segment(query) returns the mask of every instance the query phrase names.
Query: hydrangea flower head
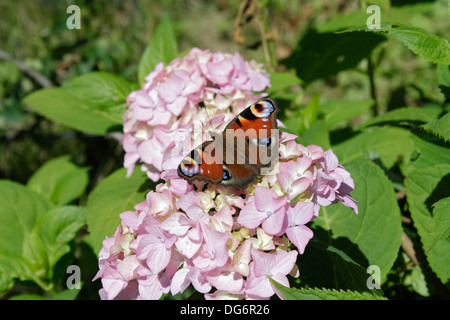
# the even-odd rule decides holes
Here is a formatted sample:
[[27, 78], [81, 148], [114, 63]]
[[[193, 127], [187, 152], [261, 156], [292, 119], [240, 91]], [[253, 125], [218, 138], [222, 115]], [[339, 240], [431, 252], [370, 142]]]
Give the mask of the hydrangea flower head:
[[126, 152], [124, 164], [130, 174], [139, 160], [151, 180], [164, 179], [147, 196], [145, 201], [136, 205], [133, 211], [120, 213], [121, 222], [113, 237], [105, 239], [99, 255], [99, 271], [94, 279], [101, 278], [103, 287], [100, 291], [101, 299], [159, 299], [164, 294], [178, 294], [191, 286], [207, 299], [268, 299], [277, 293], [269, 278], [289, 287], [287, 275], [298, 277], [297, 257], [304, 252], [314, 232], [305, 225], [319, 215], [319, 208], [340, 201], [358, 214], [356, 202], [349, 194], [354, 188], [353, 180], [331, 150], [325, 151], [319, 146], [302, 146], [295, 141], [296, 135], [280, 133], [279, 159], [270, 173], [260, 177], [245, 190], [195, 181], [192, 186], [177, 176], [176, 167], [184, 155], [179, 148], [181, 144], [188, 144], [188, 151], [202, 142], [194, 128], [196, 123], [209, 123], [203, 112], [199, 112], [198, 104], [203, 103], [217, 127], [225, 125], [247, 106], [261, 98], [253, 92], [265, 90], [269, 85], [269, 78], [255, 62], [245, 62], [239, 54], [232, 55], [192, 49], [184, 58], [175, 60], [167, 66], [160, 64], [146, 78], [146, 82], [141, 89], [130, 94], [128, 110], [124, 116], [124, 136], [122, 141]]
[[[190, 139], [195, 125], [206, 125], [209, 121], [208, 117], [212, 119], [223, 116], [221, 123], [226, 123], [232, 119], [232, 115], [240, 112], [250, 103], [257, 101], [261, 96], [253, 93], [262, 91], [270, 85], [269, 77], [262, 71], [262, 67], [253, 61], [247, 63], [237, 52], [233, 55], [219, 52], [212, 53], [208, 50], [193, 48], [185, 57], [173, 60], [167, 67], [160, 62], [151, 73], [145, 78], [145, 82], [141, 89], [131, 93], [127, 100], [129, 106], [123, 117], [124, 123], [124, 133], [122, 141], [125, 152], [124, 166], [130, 176], [137, 162], [142, 162], [142, 168], [153, 181], [158, 181], [163, 170], [163, 162], [164, 154], [172, 149], [176, 143], [196, 139]], [[207, 112], [199, 112], [199, 103], [205, 106]]]

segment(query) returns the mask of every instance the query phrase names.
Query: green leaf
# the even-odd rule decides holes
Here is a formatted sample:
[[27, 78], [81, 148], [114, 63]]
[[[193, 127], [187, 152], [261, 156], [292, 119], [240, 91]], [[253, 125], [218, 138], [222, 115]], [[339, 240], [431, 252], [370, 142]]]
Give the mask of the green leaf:
[[442, 199], [437, 202], [433, 204], [433, 213], [431, 225], [431, 234], [435, 240], [435, 243], [440, 240], [446, 238], [450, 236], [450, 197]]
[[[380, 269], [381, 282], [385, 278], [396, 259], [401, 242], [402, 229], [400, 212], [392, 184], [379, 167], [371, 162], [362, 160], [350, 162], [345, 166], [354, 180], [355, 188], [351, 196], [358, 201], [359, 214], [355, 215], [350, 209], [340, 204], [322, 207], [318, 217], [313, 222], [312, 226], [315, 231], [316, 238], [344, 252], [358, 264], [364, 267], [371, 265], [377, 265]], [[327, 283], [336, 284], [344, 280], [338, 276], [337, 268], [342, 268], [331, 260], [332, 264], [324, 267], [323, 262], [311, 260], [314, 265], [332, 269], [328, 272], [330, 279]], [[334, 285], [331, 288], [341, 289]]]
[[412, 140], [415, 146], [415, 150], [413, 153], [413, 159], [408, 162], [405, 161], [401, 167], [402, 173], [406, 176], [408, 176], [410, 172], [417, 169], [421, 169], [435, 166], [444, 163], [450, 163], [450, 149], [428, 142], [420, 138], [415, 135], [411, 135]]
[[81, 207], [71, 206], [62, 207], [56, 208], [45, 213], [36, 223], [32, 231], [32, 236], [33, 240], [39, 239], [40, 244], [45, 252], [45, 263], [51, 271], [60, 258], [70, 250], [68, 243], [70, 241], [74, 238], [79, 229], [85, 224], [85, 209]]
[[[407, 200], [412, 219], [420, 237], [422, 245], [431, 268], [436, 274], [439, 279], [446, 285], [450, 279], [450, 270], [448, 267], [450, 264], [450, 238], [446, 237], [436, 241], [436, 229], [433, 230], [433, 222], [432, 205], [445, 198], [449, 197], [450, 183], [450, 164], [446, 163], [412, 171], [409, 174], [405, 182]], [[435, 222], [439, 221], [443, 222], [447, 221], [446, 225], [448, 226], [448, 211], [445, 213], [447, 217], [438, 216]], [[448, 200], [444, 200], [444, 202], [437, 204], [437, 211], [441, 210], [443, 206], [448, 204]], [[446, 228], [444, 223], [442, 229], [438, 229], [437, 234], [442, 234], [442, 230]]]
[[69, 91], [62, 88], [50, 88], [36, 91], [27, 96], [23, 101], [27, 105], [31, 106], [33, 110], [46, 117], [74, 129], [84, 132], [95, 134], [103, 135], [113, 127], [121, 124], [121, 122], [104, 111], [92, 108], [84, 103], [76, 96], [70, 93]]
[[387, 300], [386, 298], [366, 292], [348, 291], [331, 289], [319, 288], [288, 288], [278, 283], [272, 279], [270, 279], [275, 288], [279, 291], [286, 300]]
[[152, 38], [150, 43], [145, 50], [139, 63], [138, 74], [139, 83], [143, 83], [146, 76], [152, 71], [158, 63], [162, 62], [167, 65], [178, 56], [178, 51], [176, 38], [167, 14], [165, 14], [159, 24]]
[[0, 273], [0, 293], [8, 290], [13, 287], [14, 283], [14, 282], [11, 275], [4, 273]]
[[270, 95], [272, 95], [284, 90], [290, 89], [292, 86], [299, 85], [303, 83], [301, 79], [298, 78], [295, 74], [287, 72], [272, 72], [271, 71], [270, 76], [271, 87], [266, 90], [269, 94]]
[[410, 108], [406, 107], [404, 108], [394, 109], [394, 110], [373, 118], [365, 122], [360, 126], [356, 129], [376, 124], [382, 124], [388, 122], [399, 122], [400, 124], [412, 122], [429, 122], [433, 121], [437, 119], [442, 109], [433, 107], [425, 108]]
[[61, 156], [47, 162], [42, 166], [32, 175], [27, 184], [27, 187], [42, 195], [57, 205], [62, 205], [67, 204], [80, 196], [84, 191], [88, 183], [88, 179], [87, 168], [81, 168], [77, 166], [70, 161], [68, 156]]
[[294, 114], [283, 120], [284, 124], [287, 126], [289, 131], [296, 135], [300, 135], [307, 130], [317, 121], [319, 109], [319, 105], [320, 95], [316, 94], [306, 107], [295, 110]]
[[77, 77], [63, 88], [76, 97], [83, 103], [93, 109], [102, 110], [108, 114], [119, 123], [121, 123], [123, 114], [126, 109], [125, 105], [127, 97], [132, 91], [138, 88], [123, 78], [113, 74], [105, 72], [93, 72], [88, 74]]
[[343, 34], [327, 33], [318, 33], [314, 30], [309, 32], [302, 38], [293, 54], [282, 62], [290, 68], [295, 68], [297, 74], [307, 85], [314, 80], [328, 77], [334, 75], [343, 70], [356, 67], [361, 60], [368, 57], [370, 53], [375, 47], [386, 39], [384, 36], [378, 34], [361, 32], [356, 32]]
[[93, 106], [99, 109], [105, 109], [108, 107], [120, 104], [125, 103], [130, 92], [136, 89], [136, 87], [120, 76], [105, 72], [93, 72], [77, 77], [63, 87], [68, 91], [79, 98], [84, 103], [88, 105]]
[[31, 244], [30, 239], [35, 224], [43, 215], [55, 206], [49, 200], [35, 192], [17, 183], [5, 180], [0, 180], [0, 274], [7, 274], [10, 279], [15, 278], [19, 278], [25, 280], [36, 280], [41, 274], [45, 274], [47, 271], [40, 266], [33, 265], [31, 261], [25, 261], [24, 254]]
[[437, 64], [437, 71], [438, 83], [441, 90], [447, 99], [450, 99], [450, 66], [441, 64]]
[[450, 44], [447, 39], [434, 35], [430, 34], [422, 28], [409, 27], [396, 23], [383, 22], [380, 29], [368, 29], [366, 25], [362, 25], [349, 28], [340, 32], [339, 34], [344, 34], [350, 32], [358, 32], [365, 31], [374, 34], [383, 34], [387, 36], [398, 40], [416, 54], [425, 58], [435, 63], [449, 65], [450, 63]]
[[148, 183], [149, 179], [141, 170], [134, 170], [133, 176], [126, 178], [126, 169], [119, 169], [99, 183], [95, 189], [91, 193], [88, 199], [87, 212], [87, 220], [90, 233], [90, 243], [96, 254], [100, 251], [104, 239], [113, 235], [120, 222], [119, 214], [128, 210], [134, 210], [135, 205], [145, 200], [145, 196], [150, 190], [151, 185]]
[[421, 295], [425, 297], [429, 297], [430, 295], [430, 283], [428, 283], [426, 278], [420, 265], [415, 265], [411, 267], [411, 273], [405, 276], [404, 284], [407, 285], [411, 285], [411, 288], [416, 292]]
[[315, 237], [311, 242], [309, 252], [302, 256], [300, 264], [301, 284], [306, 284], [309, 286], [316, 286], [343, 289], [361, 292], [371, 292], [372, 294], [383, 295], [381, 289], [369, 288], [367, 284], [368, 283], [369, 275], [364, 267], [359, 264], [343, 251], [333, 246], [328, 244], [330, 240], [326, 230], [320, 227], [313, 227]]
[[80, 291], [81, 290], [75, 289], [67, 289], [60, 292], [49, 298], [40, 295], [34, 294], [23, 294], [14, 296], [9, 299], [10, 300], [75, 300]]
[[356, 159], [362, 159], [366, 157], [373, 159], [379, 158], [384, 166], [389, 169], [395, 164], [399, 157], [401, 157], [409, 159], [414, 147], [412, 140], [411, 142], [410, 132], [402, 128], [388, 127], [382, 128], [372, 127], [363, 130], [361, 133], [343, 142], [333, 146], [334, 153], [338, 156], [340, 163], [344, 164]]
[[82, 289], [66, 289], [56, 294], [49, 299], [50, 300], [75, 300], [77, 297], [81, 290]]
[[320, 94], [316, 94], [306, 107], [301, 111], [301, 125], [299, 131], [303, 132], [309, 129], [317, 120], [318, 119], [319, 107]]
[[351, 288], [360, 292], [368, 291], [369, 289], [367, 286], [367, 280], [368, 276], [365, 269], [351, 258], [345, 252], [330, 245], [326, 248], [328, 256], [334, 265], [337, 272], [336, 273], [338, 277], [344, 279], [346, 289], [347, 288]]
[[53, 273], [53, 268], [60, 258], [70, 250], [67, 243], [73, 239], [76, 233], [84, 224], [84, 209], [77, 207], [65, 207], [55, 208], [49, 200], [35, 192], [19, 184], [9, 181], [1, 180], [0, 185], [0, 274], [8, 274], [10, 279], [17, 278], [24, 280], [31, 280], [35, 282], [48, 292], [52, 287], [51, 281]]
[[305, 146], [312, 144], [320, 146], [325, 150], [332, 148], [330, 142], [329, 132], [324, 121], [322, 120], [318, 120], [307, 130], [301, 134], [297, 141]]
[[21, 295], [17, 295], [10, 298], [9, 300], [49, 300], [45, 297], [37, 294], [19, 294]]
[[[430, 19], [427, 17], [432, 15], [435, 8], [434, 3], [421, 3], [402, 5], [398, 7], [389, 4], [372, 1], [370, 4], [380, 5], [380, 21], [387, 21], [393, 21], [404, 24], [410, 23], [413, 20], [422, 19], [420, 18]], [[367, 6], [362, 5], [360, 10], [355, 11], [344, 14], [339, 14], [317, 27], [319, 33], [336, 32], [353, 28], [356, 26], [358, 31], [363, 31], [367, 29], [367, 21], [371, 14], [366, 13]]]
[[348, 121], [359, 115], [365, 114], [374, 104], [374, 100], [370, 99], [360, 100], [346, 100], [336, 100], [328, 101], [320, 105], [320, 111], [324, 114], [324, 118], [327, 124], [330, 129], [341, 123]]
[[400, 41], [415, 53], [435, 63], [450, 65], [450, 44], [448, 40], [438, 36], [430, 34], [421, 28], [403, 27], [398, 27], [392, 29], [388, 34], [389, 37], [394, 38]]
[[428, 132], [433, 134], [445, 140], [446, 141], [450, 141], [450, 112], [447, 112], [446, 114], [435, 121], [421, 126], [424, 129]]
[[335, 32], [341, 30], [348, 29], [355, 26], [361, 26], [365, 24], [369, 16], [365, 11], [361, 10], [356, 11], [345, 14], [341, 14], [337, 15], [331, 19], [322, 24], [317, 27], [317, 31], [320, 33], [328, 33]]

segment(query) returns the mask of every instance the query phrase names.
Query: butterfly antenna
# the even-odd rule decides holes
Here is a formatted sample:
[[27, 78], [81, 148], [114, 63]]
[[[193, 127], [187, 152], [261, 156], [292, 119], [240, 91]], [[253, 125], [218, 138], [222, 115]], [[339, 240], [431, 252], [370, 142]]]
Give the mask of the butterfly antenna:
[[203, 101], [200, 101], [198, 104], [200, 107], [201, 108], [205, 110], [207, 117], [209, 121], [210, 129], [212, 129], [212, 122], [208, 112], [206, 106]]

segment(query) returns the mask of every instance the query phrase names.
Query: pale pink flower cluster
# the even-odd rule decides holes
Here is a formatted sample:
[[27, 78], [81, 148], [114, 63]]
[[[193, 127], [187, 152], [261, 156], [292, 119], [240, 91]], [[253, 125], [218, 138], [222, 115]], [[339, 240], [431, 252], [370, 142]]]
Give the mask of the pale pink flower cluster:
[[[125, 151], [124, 166], [127, 170], [127, 175], [130, 176], [137, 162], [142, 162], [141, 168], [154, 181], [158, 180], [163, 169], [164, 156], [168, 157], [167, 152], [171, 150], [178, 141], [196, 140], [191, 136], [194, 125], [205, 125], [210, 123], [209, 119], [220, 118], [220, 123], [227, 123], [247, 106], [263, 97], [253, 92], [263, 92], [270, 84], [269, 77], [255, 61], [246, 62], [239, 53], [231, 54], [218, 52], [212, 53], [208, 50], [193, 49], [182, 58], [175, 59], [167, 67], [160, 63], [156, 66], [154, 71], [147, 76], [141, 89], [131, 93], [127, 100], [129, 106], [123, 117], [124, 134], [122, 139], [122, 143]], [[199, 106], [200, 101], [204, 106], [206, 110], [202, 110]]]
[[347, 194], [354, 189], [353, 181], [347, 171], [339, 165], [336, 157], [331, 150], [324, 152], [320, 147], [312, 145], [305, 147], [295, 142], [296, 136], [285, 133], [280, 133], [280, 160], [272, 171], [247, 188], [246, 193], [234, 188], [197, 183], [193, 186], [169, 172], [162, 174], [168, 179], [148, 193], [145, 201], [135, 206], [135, 211], [128, 211], [121, 214], [121, 223], [113, 237], [104, 240], [99, 262], [100, 270], [96, 277], [101, 277], [103, 286], [99, 294], [105, 299], [158, 299], [164, 294], [175, 294], [183, 292], [190, 284], [207, 299], [267, 299], [277, 293], [270, 282], [269, 277], [284, 285], [289, 286], [287, 275], [299, 276], [296, 262], [298, 253], [302, 254], [313, 235], [313, 231], [305, 225], [317, 216], [320, 207], [340, 201], [357, 212], [356, 202]]
[[207, 299], [267, 299], [277, 293], [268, 277], [285, 286], [289, 286], [287, 275], [299, 277], [296, 263], [298, 255], [303, 253], [314, 232], [305, 225], [319, 215], [319, 208], [340, 201], [358, 214], [356, 203], [349, 195], [354, 189], [353, 181], [331, 150], [325, 151], [320, 147], [312, 145], [306, 147], [297, 143], [295, 135], [280, 133], [279, 158], [269, 174], [260, 177], [244, 191], [234, 188], [196, 182], [192, 186], [177, 176], [176, 167], [186, 153], [176, 148], [189, 142], [188, 151], [203, 142], [193, 129], [197, 122], [207, 126], [209, 122], [205, 112], [199, 111], [197, 104], [203, 102], [211, 118], [213, 126], [226, 124], [245, 107], [259, 99], [252, 91], [263, 91], [269, 84], [268, 79], [254, 62], [244, 62], [241, 56], [192, 49], [184, 58], [175, 60], [166, 68], [160, 63], [148, 77], [141, 90], [131, 93], [129, 100], [130, 107], [124, 117], [124, 131], [125, 165], [131, 173], [136, 162], [140, 160], [152, 180], [165, 179], [147, 194], [145, 201], [135, 206], [135, 210], [120, 213], [121, 223], [113, 236], [104, 240], [99, 256], [99, 271], [94, 279], [101, 278], [103, 287], [100, 291], [101, 299], [159, 299], [165, 294], [182, 294], [190, 285]]

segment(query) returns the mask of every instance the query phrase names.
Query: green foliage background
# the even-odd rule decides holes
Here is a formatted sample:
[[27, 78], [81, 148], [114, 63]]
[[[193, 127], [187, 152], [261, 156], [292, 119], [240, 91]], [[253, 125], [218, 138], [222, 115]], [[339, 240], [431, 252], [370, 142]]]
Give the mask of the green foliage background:
[[[355, 180], [354, 198], [359, 201], [359, 215], [355, 216], [343, 205], [333, 205], [322, 209], [318, 218], [310, 224], [315, 236], [299, 260], [300, 278], [292, 282], [291, 290], [274, 284], [286, 299], [450, 299], [450, 117], [448, 112], [450, 105], [450, 5], [448, 1], [409, 1], [405, 0], [351, 1], [255, 1], [260, 12], [242, 26], [243, 44], [234, 41], [235, 21], [242, 3], [238, 1], [163, 0], [159, 1], [6, 1], [0, 4], [0, 299], [97, 299], [101, 281], [91, 282], [98, 269], [97, 256], [104, 238], [112, 235], [119, 222], [118, 214], [141, 202], [154, 186], [139, 169], [128, 180], [122, 167], [123, 151], [118, 140], [127, 94], [140, 87], [144, 77], [160, 61], [167, 63], [193, 47], [241, 53], [244, 58], [264, 62], [271, 75], [272, 87], [267, 91], [282, 107], [281, 119], [302, 145], [315, 144], [332, 149]], [[81, 7], [81, 30], [70, 30], [66, 28], [67, 8], [71, 3]], [[381, 22], [379, 30], [367, 30], [367, 8], [371, 3], [380, 6]], [[81, 267], [81, 289], [67, 289], [68, 265]], [[367, 289], [369, 265], [379, 266], [382, 287], [378, 290]], [[199, 298], [188, 289], [180, 298]]]

